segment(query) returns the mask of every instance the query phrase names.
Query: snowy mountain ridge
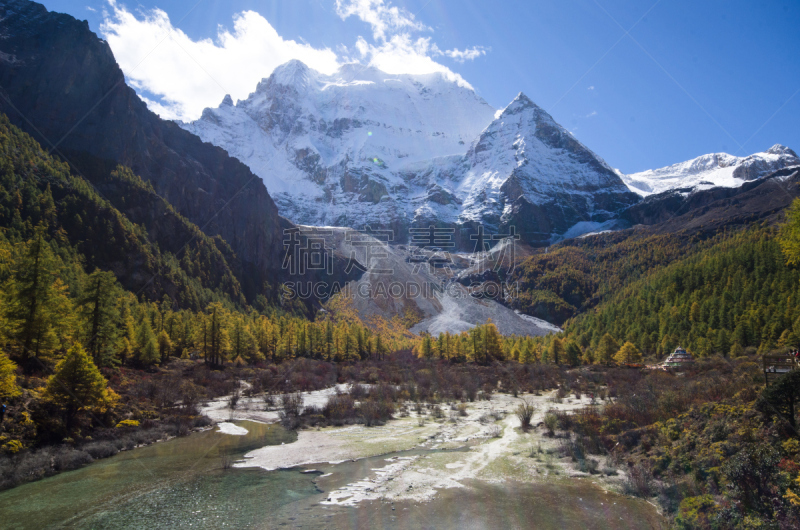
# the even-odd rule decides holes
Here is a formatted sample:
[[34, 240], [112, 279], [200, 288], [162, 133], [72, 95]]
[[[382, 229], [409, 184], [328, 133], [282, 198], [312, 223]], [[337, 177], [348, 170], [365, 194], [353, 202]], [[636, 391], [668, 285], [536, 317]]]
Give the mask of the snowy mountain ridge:
[[776, 144], [766, 151], [743, 157], [738, 157], [724, 153], [716, 153], [703, 155], [694, 159], [658, 169], [621, 176], [626, 185], [634, 192], [644, 197], [679, 188], [692, 188], [696, 190], [708, 189], [712, 187], [739, 187], [745, 182], [756, 179], [773, 171], [800, 164], [800, 159], [792, 149]]
[[390, 75], [373, 68], [349, 64], [330, 76], [318, 73], [298, 61], [291, 61], [275, 70], [271, 76], [261, 81], [249, 97], [234, 104], [228, 96], [217, 109], [206, 109], [199, 120], [182, 126], [208, 142], [222, 147], [245, 163], [262, 178], [284, 216], [296, 222], [306, 224], [348, 226], [383, 225], [387, 219], [386, 202], [395, 213], [388, 215], [396, 220], [402, 217], [409, 196], [414, 190], [402, 175], [405, 167], [426, 160], [464, 153], [467, 144], [492, 120], [495, 110], [471, 90], [448, 80], [441, 74], [417, 75]]
[[457, 189], [464, 197], [460, 221], [480, 221], [505, 227], [512, 225], [521, 226], [531, 235], [550, 236], [562, 235], [577, 223], [586, 222], [602, 223], [613, 217], [617, 211], [636, 201], [610, 166], [562, 127], [545, 111], [521, 92], [470, 147], [463, 160], [464, 173]]
[[394, 229], [396, 241], [406, 241], [410, 227], [436, 226], [455, 229], [457, 246], [465, 250], [482, 226], [488, 233], [508, 233], [513, 229], [528, 243], [545, 245], [564, 238], [618, 227], [619, 214], [645, 197], [675, 188], [732, 187], [800, 161], [791, 149], [777, 145], [766, 152], [740, 158], [724, 154], [711, 154], [668, 167], [629, 175], [619, 173], [562, 127], [545, 111], [521, 92], [505, 109], [495, 110], [471, 89], [440, 74], [414, 75], [391, 75], [372, 67], [349, 63], [330, 76], [315, 71], [296, 59], [279, 67], [246, 98], [235, 103], [226, 95], [219, 107], [205, 109], [200, 120], [179, 124], [205, 141], [224, 148], [262, 178], [283, 216], [302, 225]]
[[289, 61], [260, 82], [249, 98], [234, 103], [227, 95], [218, 108], [205, 110], [200, 120], [180, 125], [247, 164], [265, 183], [283, 215], [296, 223], [316, 225], [389, 227], [401, 232], [409, 227], [434, 223], [453, 227], [482, 224], [495, 231], [519, 222], [519, 215], [537, 218], [533, 224], [526, 218], [527, 230], [536, 240], [561, 235], [577, 222], [606, 221], [620, 208], [636, 201], [612, 169], [553, 120], [546, 112], [521, 93], [504, 109], [496, 111], [473, 91], [438, 74], [418, 75], [390, 75], [373, 68], [350, 63], [328, 77], [297, 61]]

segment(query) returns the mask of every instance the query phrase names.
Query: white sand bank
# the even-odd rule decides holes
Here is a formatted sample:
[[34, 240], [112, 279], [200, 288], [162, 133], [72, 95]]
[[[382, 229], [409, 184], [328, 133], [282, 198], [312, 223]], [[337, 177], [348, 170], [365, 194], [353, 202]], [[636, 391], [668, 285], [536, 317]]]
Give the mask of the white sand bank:
[[[463, 482], [474, 479], [496, 482], [505, 480], [536, 481], [548, 477], [581, 475], [558, 457], [546, 452], [557, 445], [559, 441], [545, 436], [542, 427], [523, 434], [514, 411], [521, 399], [505, 394], [495, 394], [490, 401], [481, 401], [467, 404], [467, 417], [460, 416], [446, 405], [441, 405], [445, 418], [435, 419], [429, 414], [423, 414], [424, 425], [420, 425], [419, 416], [413, 411], [409, 417], [395, 419], [380, 427], [353, 426], [300, 431], [296, 442], [279, 446], [269, 446], [249, 452], [236, 467], [260, 467], [268, 470], [337, 462], [377, 456], [410, 449], [453, 449], [474, 443], [468, 450], [436, 452], [428, 452], [418, 456], [388, 458], [385, 465], [374, 468], [362, 479], [330, 492], [325, 504], [353, 505], [363, 500], [407, 500], [424, 501], [433, 497], [440, 488], [463, 487]], [[537, 410], [533, 420], [534, 425], [542, 421], [546, 412], [551, 409], [569, 411], [592, 405], [590, 398], [565, 398], [561, 403], [553, 402], [554, 391], [541, 396], [525, 395], [521, 397], [534, 404]], [[324, 477], [320, 477], [321, 484], [324, 489]]]
[[245, 435], [249, 432], [246, 428], [230, 423], [226, 422], [222, 422], [217, 424], [218, 432], [231, 435]]

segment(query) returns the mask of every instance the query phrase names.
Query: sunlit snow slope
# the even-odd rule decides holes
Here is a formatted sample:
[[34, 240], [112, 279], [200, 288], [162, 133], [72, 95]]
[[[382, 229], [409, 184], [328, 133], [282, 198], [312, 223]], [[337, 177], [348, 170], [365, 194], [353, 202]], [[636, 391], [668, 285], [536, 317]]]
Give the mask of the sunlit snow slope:
[[353, 64], [344, 66], [335, 74], [328, 76], [315, 71], [298, 61], [291, 61], [275, 70], [269, 78], [263, 80], [248, 98], [235, 104], [227, 97], [217, 109], [206, 109], [199, 120], [182, 126], [207, 141], [220, 146], [245, 163], [263, 179], [283, 215], [295, 222], [306, 224], [348, 226], [385, 225], [388, 220], [406, 221], [409, 197], [416, 192], [416, 186], [405, 177], [404, 168], [411, 164], [438, 157], [464, 154], [469, 144], [493, 118], [495, 110], [470, 89], [448, 80], [440, 74], [420, 75], [390, 75], [376, 69]]
[[524, 239], [546, 240], [585, 225], [592, 227], [613, 217], [616, 212], [637, 200], [611, 168], [521, 93], [504, 111], [497, 112], [470, 89], [439, 75], [390, 75], [376, 69], [350, 64], [328, 77], [294, 60], [276, 69], [246, 100], [235, 103], [227, 97], [218, 108], [205, 110], [200, 120], [181, 126], [245, 162], [264, 181], [284, 216], [297, 223], [321, 226], [374, 227], [393, 228], [402, 240], [408, 227], [432, 224], [463, 229], [457, 232], [466, 242], [479, 224], [491, 231], [506, 231], [517, 224]]
[[759, 178], [773, 171], [800, 164], [800, 161], [794, 151], [777, 143], [766, 152], [756, 153], [746, 157], [738, 157], [723, 153], [707, 154], [691, 160], [662, 168], [628, 175], [622, 175], [622, 179], [631, 190], [639, 195], [646, 196], [660, 193], [674, 189], [690, 188], [700, 190], [715, 187], [739, 187], [745, 182]]

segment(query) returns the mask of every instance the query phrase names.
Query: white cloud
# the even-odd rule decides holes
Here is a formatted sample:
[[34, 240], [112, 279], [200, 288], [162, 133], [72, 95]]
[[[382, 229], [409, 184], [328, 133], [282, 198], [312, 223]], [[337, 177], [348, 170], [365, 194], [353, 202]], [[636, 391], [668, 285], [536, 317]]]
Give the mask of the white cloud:
[[415, 16], [406, 10], [394, 6], [381, 0], [336, 0], [335, 9], [342, 21], [351, 16], [355, 16], [367, 23], [372, 27], [374, 40], [386, 41], [388, 33], [400, 30], [411, 30], [422, 31], [430, 29], [415, 20]]
[[481, 46], [476, 46], [470, 49], [461, 50], [455, 49], [442, 52], [442, 54], [451, 58], [460, 63], [473, 60], [481, 56], [486, 54], [486, 49]]
[[355, 47], [363, 61], [389, 74], [412, 74], [419, 75], [435, 73], [441, 73], [447, 79], [465, 87], [472, 89], [471, 85], [459, 75], [440, 63], [436, 62], [431, 56], [443, 55], [429, 37], [413, 39], [409, 34], [399, 34], [393, 36], [385, 42], [377, 46], [369, 44], [363, 37], [359, 37]]
[[362, 37], [358, 38], [355, 47], [359, 57], [353, 58], [391, 74], [419, 74], [441, 73], [448, 79], [468, 88], [473, 88], [467, 81], [444, 65], [434, 60], [434, 57], [446, 56], [460, 63], [471, 60], [486, 54], [486, 49], [479, 46], [463, 50], [454, 49], [443, 51], [433, 42], [431, 37], [413, 37], [412, 32], [431, 31], [431, 29], [416, 21], [415, 16], [406, 10], [398, 8], [383, 0], [336, 0], [336, 12], [342, 20], [354, 15], [371, 26], [375, 43], [371, 44]]
[[192, 120], [198, 118], [205, 107], [217, 105], [228, 92], [234, 100], [246, 98], [262, 78], [269, 76], [276, 67], [292, 59], [298, 59], [314, 69], [329, 74], [337, 70], [340, 64], [336, 54], [329, 49], [316, 49], [311, 46], [282, 38], [264, 17], [252, 11], [245, 11], [235, 16], [232, 32], [220, 27], [216, 38], [194, 41], [179, 29], [173, 27], [167, 14], [159, 9], [141, 12], [139, 18], [114, 1], [110, 0], [111, 13], [107, 14], [101, 29], [128, 81], [139, 92], [144, 90], [162, 99], [158, 102], [146, 100], [149, 108], [167, 119]]
[[593, 86], [590, 86], [586, 89], [590, 91], [596, 90], [594, 89], [596, 88], [592, 85]]
[[353, 47], [337, 46], [338, 54], [329, 48], [320, 49], [303, 42], [283, 39], [264, 17], [253, 11], [245, 11], [234, 16], [232, 31], [220, 26], [214, 39], [193, 40], [173, 25], [166, 12], [157, 8], [133, 13], [115, 0], [108, 0], [109, 10], [105, 10], [100, 32], [109, 44], [130, 85], [143, 97], [149, 108], [166, 119], [193, 120], [199, 118], [204, 108], [218, 105], [226, 93], [235, 100], [247, 98], [262, 78], [269, 76], [276, 67], [294, 58], [323, 73], [332, 74], [344, 63], [356, 61], [376, 67], [390, 74], [421, 74], [440, 73], [450, 80], [468, 88], [473, 88], [460, 76], [434, 58], [446, 57], [460, 64], [487, 54], [487, 48], [476, 46], [466, 49], [441, 50], [430, 36], [418, 37], [414, 33], [433, 31], [416, 20], [414, 15], [383, 0], [335, 0], [336, 14], [343, 20], [355, 16], [371, 27], [372, 39], [358, 37]]
[[85, 6], [86, 9], [91, 12], [95, 12], [98, 11], [94, 8], [90, 6]]
[[590, 112], [590, 113], [585, 116], [585, 118], [589, 118], [597, 115], [598, 114], [596, 110], [595, 112], [594, 110]]

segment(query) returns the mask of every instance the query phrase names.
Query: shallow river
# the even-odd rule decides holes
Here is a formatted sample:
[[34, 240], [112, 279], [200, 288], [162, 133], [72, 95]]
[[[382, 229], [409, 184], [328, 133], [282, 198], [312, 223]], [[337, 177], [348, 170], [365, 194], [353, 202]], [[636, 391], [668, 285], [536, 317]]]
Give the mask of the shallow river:
[[299, 470], [263, 471], [255, 469], [223, 469], [221, 454], [231, 454], [236, 458], [256, 447], [292, 442], [296, 437], [279, 426], [237, 421], [249, 434], [240, 436], [208, 431], [126, 452], [75, 471], [65, 473], [0, 493], [0, 529], [80, 528], [115, 529], [150, 528], [467, 528], [664, 528], [664, 523], [652, 506], [642, 501], [607, 493], [586, 480], [563, 480], [541, 484], [489, 484], [474, 480], [465, 488], [443, 490], [431, 503], [365, 502], [356, 508], [321, 505], [328, 492], [373, 474], [372, 469], [384, 466], [389, 455], [335, 465], [316, 466], [317, 473], [304, 474]]

